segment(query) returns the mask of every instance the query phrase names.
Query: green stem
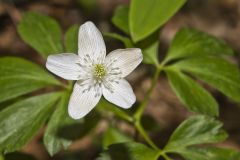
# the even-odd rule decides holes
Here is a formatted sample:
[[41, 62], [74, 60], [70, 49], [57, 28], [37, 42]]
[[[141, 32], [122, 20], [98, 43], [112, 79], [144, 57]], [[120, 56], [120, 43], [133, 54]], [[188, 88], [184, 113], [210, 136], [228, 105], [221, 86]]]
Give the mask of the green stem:
[[134, 122], [133, 121], [133, 118], [126, 113], [126, 112], [119, 109], [118, 111], [117, 109], [117, 112], [115, 114], [124, 120], [130, 123]]
[[138, 123], [135, 123], [135, 126], [137, 130], [148, 144], [153, 148], [157, 150], [159, 150], [159, 149], [153, 142], [149, 137], [146, 132], [144, 128], [142, 126], [140, 122], [136, 122]]
[[124, 120], [130, 123], [134, 123], [132, 122], [134, 121], [132, 117], [128, 115], [128, 113], [123, 110], [119, 109], [121, 108], [114, 107], [105, 100], [103, 99], [101, 99], [100, 103], [102, 104], [98, 107], [96, 107], [97, 110], [103, 114], [105, 114], [106, 110], [115, 114], [115, 115], [123, 120]]
[[166, 160], [172, 160], [166, 153], [164, 150], [159, 150], [158, 154], [156, 155], [156, 159], [157, 159], [161, 156]]
[[164, 66], [168, 63], [173, 60], [171, 57], [167, 57], [161, 62], [160, 66]]
[[162, 69], [163, 68], [159, 66], [156, 70], [152, 81], [151, 86], [147, 92], [147, 93], [144, 99], [141, 104], [133, 115], [136, 121], [140, 121], [142, 115], [146, 106], [147, 105], [152, 92], [156, 85], [158, 80], [159, 75]]
[[136, 111], [133, 116], [134, 118], [134, 124], [137, 130], [149, 145], [153, 148], [157, 150], [160, 150], [153, 142], [148, 135], [143, 127], [142, 128], [141, 122], [141, 118], [146, 106], [147, 106], [149, 100], [152, 92], [156, 85], [158, 80], [158, 78], [162, 69], [162, 66], [159, 65], [156, 70], [154, 76], [152, 80], [151, 86], [147, 92], [147, 94], [142, 102]]

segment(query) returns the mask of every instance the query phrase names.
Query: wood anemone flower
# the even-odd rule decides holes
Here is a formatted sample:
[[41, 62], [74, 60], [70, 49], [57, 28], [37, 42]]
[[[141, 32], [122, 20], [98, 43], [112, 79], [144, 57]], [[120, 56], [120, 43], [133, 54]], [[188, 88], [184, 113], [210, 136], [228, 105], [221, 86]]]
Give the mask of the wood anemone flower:
[[75, 119], [78, 119], [83, 117], [91, 111], [98, 103], [102, 95], [110, 102], [122, 108], [130, 108], [136, 100], [136, 98], [131, 86], [124, 78], [134, 70], [141, 62], [143, 58], [142, 55], [141, 50], [137, 48], [122, 49], [118, 49], [111, 52], [106, 56], [106, 47], [101, 33], [92, 22], [87, 22], [80, 26], [78, 40], [78, 55], [73, 53], [66, 53], [51, 55], [48, 58], [46, 64], [47, 69], [53, 73], [67, 80], [76, 80], [68, 106], [68, 111], [70, 116]]

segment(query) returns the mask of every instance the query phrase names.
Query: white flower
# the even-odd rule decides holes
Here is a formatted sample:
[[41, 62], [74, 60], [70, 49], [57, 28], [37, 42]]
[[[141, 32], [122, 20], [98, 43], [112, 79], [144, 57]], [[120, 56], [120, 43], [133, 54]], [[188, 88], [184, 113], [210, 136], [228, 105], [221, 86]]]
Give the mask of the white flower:
[[125, 49], [120, 49], [110, 52], [106, 57], [106, 47], [102, 36], [100, 32], [92, 22], [87, 22], [81, 26], [79, 30], [78, 41], [78, 55], [71, 53], [66, 53], [51, 55], [48, 58], [46, 64], [47, 69], [53, 73], [67, 80], [77, 80], [74, 86], [72, 94], [69, 101], [68, 110], [70, 116], [75, 119], [78, 119], [83, 117], [93, 109], [99, 101], [102, 95], [110, 102], [123, 108], [130, 108], [136, 100], [136, 98], [130, 85], [124, 78], [136, 68], [143, 60], [141, 50], [137, 48]]

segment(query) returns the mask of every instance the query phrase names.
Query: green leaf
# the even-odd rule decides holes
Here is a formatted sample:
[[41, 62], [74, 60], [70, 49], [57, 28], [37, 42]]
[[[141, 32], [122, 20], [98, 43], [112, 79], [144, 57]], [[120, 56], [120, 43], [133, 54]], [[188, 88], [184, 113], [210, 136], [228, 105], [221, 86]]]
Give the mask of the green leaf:
[[219, 113], [218, 109], [218, 105], [217, 103], [210, 93], [203, 88], [197, 83], [187, 76], [178, 71], [173, 69], [169, 69], [168, 71], [167, 69], [167, 75], [169, 79], [171, 87], [176, 94], [177, 96], [184, 105], [190, 110], [195, 112], [212, 116], [217, 116]]
[[142, 144], [133, 142], [126, 142], [128, 143], [123, 143], [115, 144], [111, 145], [105, 153], [101, 154], [102, 158], [98, 158], [98, 160], [156, 160], [158, 157], [158, 151], [156, 150], [151, 149]]
[[132, 139], [118, 130], [118, 129], [111, 127], [110, 127], [106, 130], [103, 140], [103, 146], [106, 150], [107, 148], [107, 147], [115, 143], [120, 143], [132, 141]]
[[76, 24], [76, 25], [71, 26], [67, 31], [65, 34], [65, 48], [66, 52], [74, 53], [78, 53], [78, 35], [79, 25]]
[[183, 28], [176, 34], [171, 44], [165, 61], [169, 61], [175, 59], [188, 57], [201, 56], [205, 56], [214, 55], [218, 56], [222, 54], [229, 55], [233, 55], [234, 53], [232, 49], [223, 41], [215, 37], [203, 32], [194, 29], [188, 28]]
[[78, 120], [71, 119], [68, 115], [64, 121], [64, 125], [59, 125], [58, 129], [57, 136], [62, 138], [65, 139], [73, 141], [84, 137], [85, 136], [94, 128], [95, 128], [100, 120], [100, 115], [96, 112], [92, 111], [85, 117]]
[[152, 65], [158, 66], [159, 62], [158, 61], [158, 55], [159, 41], [155, 41], [155, 42], [148, 46], [147, 48], [143, 49], [143, 63], [150, 64], [154, 64]]
[[212, 118], [205, 116], [193, 116], [186, 120], [182, 123], [180, 125], [174, 132], [171, 136], [164, 150], [167, 152], [180, 152], [186, 148], [186, 147], [199, 144], [214, 143], [219, 142], [226, 139], [227, 135], [225, 131], [221, 130], [222, 124], [222, 123]]
[[138, 47], [142, 49], [143, 53], [143, 62], [147, 64], [152, 64], [156, 66], [157, 68], [159, 64], [158, 57], [159, 41], [159, 32], [155, 32], [142, 41], [136, 44], [137, 46]]
[[6, 101], [19, 96], [47, 86], [54, 85], [61, 85], [59, 81], [45, 71], [39, 66], [28, 61], [20, 58], [8, 57], [3, 57], [5, 58], [0, 58], [0, 74], [1, 72], [0, 81], [0, 102]]
[[[143, 62], [147, 64], [152, 64], [156, 66], [158, 66], [159, 62], [158, 61], [158, 50], [159, 46], [158, 33], [155, 33], [143, 41], [139, 42], [136, 47], [138, 47], [142, 49], [143, 51]], [[135, 47], [134, 45], [129, 38], [122, 36], [118, 34], [106, 32], [105, 31], [104, 36], [107, 37], [112, 38], [120, 41], [124, 44], [126, 48], [131, 48]]]
[[18, 102], [8, 107], [0, 112], [0, 152], [6, 153], [18, 150], [28, 142], [37, 132], [43, 125], [46, 120], [53, 109], [53, 106], [59, 97], [59, 93], [49, 93], [51, 94], [46, 94], [29, 98]]
[[70, 94], [66, 92], [62, 94], [61, 99], [57, 105], [57, 108], [51, 117], [50, 122], [49, 120], [48, 126], [44, 135], [44, 143], [50, 155], [52, 156], [59, 152], [59, 151], [63, 149], [67, 149], [68, 147], [72, 142], [72, 141], [83, 137], [89, 133], [98, 123], [100, 118], [100, 116], [94, 112], [92, 112], [86, 116], [86, 117], [79, 120], [75, 120], [69, 117], [67, 110], [67, 107]]
[[166, 0], [150, 0], [152, 1], [146, 0], [132, 0], [131, 2], [129, 16], [129, 22], [131, 35], [135, 43], [143, 39], [155, 31], [160, 27], [176, 13], [186, 1], [184, 0], [170, 0], [172, 1]]
[[197, 147], [190, 147], [186, 149], [179, 152], [178, 153], [182, 155], [186, 160], [239, 160], [240, 158], [240, 153], [231, 149], [218, 148], [214, 147], [207, 147], [203, 148]]
[[66, 125], [70, 118], [68, 115], [67, 109], [70, 93], [66, 92], [67, 93], [62, 93], [60, 100], [57, 104], [57, 109], [56, 109], [51, 117], [50, 122], [49, 120], [48, 125], [44, 135], [44, 144], [50, 155], [52, 156], [58, 152], [62, 149], [67, 149], [67, 148], [71, 143], [72, 141], [68, 139], [61, 137], [58, 135], [59, 129], [65, 125]]
[[126, 6], [120, 5], [122, 6], [118, 6], [115, 10], [112, 18], [112, 23], [121, 30], [126, 33], [129, 34], [129, 25], [128, 21], [129, 17], [128, 16], [129, 12], [129, 8], [130, 7]]
[[18, 32], [23, 40], [29, 45], [39, 52], [45, 59], [48, 55], [57, 53], [61, 53], [63, 52], [63, 48], [61, 40], [61, 30], [59, 24], [53, 19], [47, 16], [42, 15], [38, 13], [32, 12], [25, 12], [22, 17], [22, 19], [18, 26], [17, 25]]
[[133, 48], [134, 46], [129, 38], [122, 36], [118, 34], [114, 33], [105, 32], [103, 35], [106, 37], [112, 38], [120, 41], [124, 44], [126, 48]]
[[174, 65], [174, 67], [179, 69], [190, 73], [214, 87], [232, 99], [238, 102], [240, 102], [240, 72], [238, 68], [233, 64], [223, 59], [218, 58], [214, 57], [200, 57], [198, 58], [193, 58], [180, 61]]
[[[81, 119], [77, 120], [75, 120], [69, 117], [67, 110], [67, 105], [68, 101], [65, 97], [61, 97], [64, 98], [64, 102], [62, 101], [63, 102], [60, 101], [58, 105], [57, 103], [57, 108], [53, 114], [48, 124], [48, 126], [44, 136], [44, 143], [50, 155], [52, 156], [54, 155], [63, 149], [67, 149], [70, 144], [75, 140], [81, 139], [82, 138], [88, 134], [95, 128], [100, 120], [100, 116], [96, 112], [92, 112], [85, 117]], [[61, 96], [66, 96], [67, 95], [63, 95]], [[65, 105], [62, 104], [65, 102]]]

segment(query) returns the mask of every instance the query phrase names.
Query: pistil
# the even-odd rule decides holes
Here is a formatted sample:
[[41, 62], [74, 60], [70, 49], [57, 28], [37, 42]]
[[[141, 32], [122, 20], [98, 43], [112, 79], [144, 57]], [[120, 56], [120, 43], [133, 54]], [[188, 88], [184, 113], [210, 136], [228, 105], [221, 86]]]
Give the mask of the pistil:
[[102, 79], [106, 74], [106, 69], [104, 64], [95, 64], [94, 67], [94, 76], [98, 79]]

